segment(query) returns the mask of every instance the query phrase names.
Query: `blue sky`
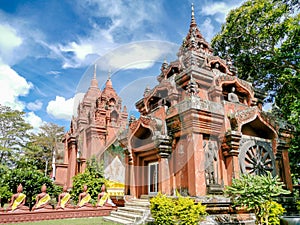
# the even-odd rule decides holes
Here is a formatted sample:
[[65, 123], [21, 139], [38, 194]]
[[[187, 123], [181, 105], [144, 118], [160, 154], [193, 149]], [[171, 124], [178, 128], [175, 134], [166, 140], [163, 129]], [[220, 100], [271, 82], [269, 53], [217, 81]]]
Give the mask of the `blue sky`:
[[88, 87], [93, 72], [93, 64], [97, 63], [97, 76], [100, 88], [105, 81], [110, 69], [113, 85], [129, 109], [130, 113], [134, 113], [134, 103], [141, 98], [144, 90], [147, 85], [151, 87], [155, 85], [160, 66], [165, 58], [169, 61], [176, 59], [176, 53], [189, 28], [191, 12], [191, 3], [194, 2], [196, 20], [201, 32], [208, 42], [218, 32], [229, 10], [242, 4], [242, 0], [225, 1], [205, 0], [198, 1], [178, 0], [138, 0], [134, 1], [106, 0], [0, 0], [0, 103], [26, 112], [26, 120], [33, 125], [36, 131], [43, 122], [53, 122], [68, 128], [70, 119], [73, 113], [74, 104], [78, 102]]

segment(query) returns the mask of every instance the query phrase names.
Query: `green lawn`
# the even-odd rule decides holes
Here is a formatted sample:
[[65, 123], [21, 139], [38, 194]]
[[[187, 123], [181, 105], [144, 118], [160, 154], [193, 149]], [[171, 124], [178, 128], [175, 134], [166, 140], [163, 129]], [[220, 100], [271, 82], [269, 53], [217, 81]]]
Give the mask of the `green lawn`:
[[101, 217], [95, 217], [91, 218], [86, 218], [70, 219], [52, 220], [41, 221], [24, 223], [15, 223], [9, 225], [116, 225], [116, 223], [109, 222], [105, 222]]

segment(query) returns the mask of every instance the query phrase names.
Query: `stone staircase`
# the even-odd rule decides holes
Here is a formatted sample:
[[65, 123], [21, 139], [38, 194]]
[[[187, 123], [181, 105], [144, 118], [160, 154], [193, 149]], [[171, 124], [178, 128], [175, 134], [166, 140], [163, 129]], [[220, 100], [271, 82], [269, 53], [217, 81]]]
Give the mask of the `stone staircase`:
[[151, 222], [150, 208], [150, 204], [149, 199], [145, 198], [141, 198], [143, 199], [132, 199], [129, 201], [125, 203], [125, 207], [119, 207], [117, 211], [112, 211], [110, 215], [108, 216], [103, 217], [104, 220], [120, 224], [145, 224], [150, 220]]

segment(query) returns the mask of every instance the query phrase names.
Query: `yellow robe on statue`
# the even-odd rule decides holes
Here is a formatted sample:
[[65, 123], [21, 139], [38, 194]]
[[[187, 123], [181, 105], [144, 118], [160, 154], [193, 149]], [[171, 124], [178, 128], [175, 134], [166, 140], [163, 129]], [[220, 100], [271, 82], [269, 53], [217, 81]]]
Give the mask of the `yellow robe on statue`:
[[45, 196], [40, 199], [36, 205], [36, 208], [38, 208], [47, 203], [48, 203], [48, 200], [49, 202], [51, 198], [50, 198], [49, 194], [46, 194]]
[[108, 193], [105, 193], [100, 199], [98, 203], [99, 206], [103, 206], [105, 204], [109, 198], [110, 197]]
[[83, 198], [82, 198], [79, 204], [80, 208], [81, 207], [85, 204], [89, 202], [91, 199], [91, 198], [90, 194], [88, 194]]
[[68, 202], [71, 196], [69, 193], [66, 193], [64, 197], [61, 199], [60, 206], [61, 208], [65, 208], [66, 203]]
[[14, 201], [12, 206], [12, 210], [13, 212], [16, 208], [17, 210], [17, 208], [23, 201], [26, 197], [26, 195], [22, 193], [20, 193], [16, 199]]

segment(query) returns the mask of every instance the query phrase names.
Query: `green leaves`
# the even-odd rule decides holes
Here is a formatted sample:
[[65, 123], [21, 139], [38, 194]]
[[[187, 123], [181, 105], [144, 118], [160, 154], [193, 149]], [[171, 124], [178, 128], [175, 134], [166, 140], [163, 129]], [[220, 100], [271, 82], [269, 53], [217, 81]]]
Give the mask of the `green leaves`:
[[91, 195], [92, 199], [97, 199], [98, 195], [101, 191], [101, 187], [103, 183], [105, 183], [103, 164], [102, 163], [98, 163], [95, 157], [93, 157], [87, 162], [87, 167], [84, 173], [78, 174], [74, 177], [73, 178], [73, 188], [71, 193], [73, 200], [78, 201], [78, 197], [79, 195], [82, 191], [83, 187], [83, 185], [87, 185], [88, 189], [88, 193]]
[[12, 110], [11, 108], [4, 106], [0, 105], [0, 164], [5, 164], [9, 166], [13, 166], [18, 159], [23, 147], [28, 139], [31, 126], [27, 123], [25, 121], [23, 117], [25, 113], [17, 110]]
[[17, 189], [17, 186], [21, 183], [23, 187], [23, 193], [26, 194], [26, 204], [32, 207], [35, 202], [35, 196], [41, 192], [41, 186], [46, 183], [47, 189], [47, 193], [53, 198], [57, 198], [58, 194], [62, 191], [62, 188], [53, 184], [52, 180], [48, 177], [45, 177], [43, 173], [39, 171], [28, 168], [27, 169], [23, 169], [19, 169], [7, 170], [5, 174], [0, 177], [0, 195], [2, 199], [2, 203], [7, 203], [11, 197], [12, 193], [16, 193]]
[[276, 95], [276, 103], [282, 110], [285, 119], [297, 127], [297, 132], [293, 143], [290, 160], [292, 172], [299, 176], [300, 172], [300, 164], [299, 157], [295, 156], [299, 154], [300, 136], [300, 109], [299, 104], [300, 92], [300, 25], [299, 2], [294, 0], [248, 0], [241, 6], [231, 11], [228, 15], [220, 33], [215, 36], [211, 42], [216, 54], [224, 58], [230, 55], [239, 71], [238, 76], [252, 83], [256, 87], [268, 92], [268, 101], [273, 101]]
[[[258, 224], [266, 224], [270, 215], [270, 205], [274, 197], [283, 194], [287, 194], [291, 193], [283, 188], [283, 183], [279, 181], [279, 177], [272, 177], [272, 175], [269, 171], [266, 176], [260, 175], [256, 175], [244, 174], [238, 179], [233, 179], [231, 186], [227, 186], [225, 190], [225, 194], [231, 196], [233, 203], [237, 206], [242, 206], [247, 207], [248, 210], [254, 210], [257, 218]], [[274, 214], [276, 211], [273, 211]], [[276, 203], [272, 203], [273, 205]]]
[[184, 197], [178, 194], [177, 195], [178, 198], [172, 198], [162, 194], [158, 192], [158, 195], [150, 200], [150, 207], [152, 216], [155, 220], [155, 224], [163, 225], [165, 224], [174, 225], [172, 224], [193, 225], [198, 224], [201, 219], [206, 215], [206, 207], [199, 203], [195, 203], [194, 200], [188, 197]]

